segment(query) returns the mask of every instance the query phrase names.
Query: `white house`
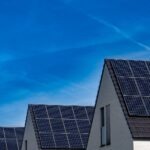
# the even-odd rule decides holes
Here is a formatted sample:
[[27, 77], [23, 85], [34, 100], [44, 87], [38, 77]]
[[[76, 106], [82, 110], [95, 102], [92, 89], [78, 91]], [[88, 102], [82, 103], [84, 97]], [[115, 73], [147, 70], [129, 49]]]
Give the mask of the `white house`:
[[95, 106], [95, 110], [92, 124], [88, 141], [87, 150], [150, 150], [150, 62], [141, 61], [115, 60], [105, 60], [103, 71], [100, 83]]
[[114, 150], [150, 150], [150, 61], [117, 60], [111, 60], [107, 59], [104, 63], [103, 70], [95, 104], [95, 108], [91, 106], [73, 106], [51, 105], [29, 105], [25, 123], [25, 128], [12, 128], [0, 127], [0, 150], [54, 150], [58, 149], [65, 150]]

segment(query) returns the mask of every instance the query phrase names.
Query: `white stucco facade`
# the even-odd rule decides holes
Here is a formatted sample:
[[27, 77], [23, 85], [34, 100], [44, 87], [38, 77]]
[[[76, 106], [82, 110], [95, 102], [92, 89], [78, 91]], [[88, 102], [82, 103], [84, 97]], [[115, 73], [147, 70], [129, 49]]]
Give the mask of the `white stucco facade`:
[[136, 141], [136, 140], [133, 142], [134, 146], [134, 150], [150, 150], [150, 141]]
[[25, 140], [27, 140], [27, 150], [38, 150], [38, 147], [36, 139], [34, 130], [31, 118], [31, 115], [29, 111], [28, 110], [26, 124], [25, 129], [23, 141], [22, 145], [22, 149], [20, 150], [25, 150]]
[[[95, 112], [92, 125], [88, 143], [87, 150], [129, 150], [133, 150], [133, 140], [126, 121], [116, 93], [115, 90], [115, 89], [108, 71], [107, 67], [105, 65], [104, 70], [104, 72], [102, 78], [101, 86], [99, 91], [98, 96]], [[100, 108], [105, 106], [107, 105], [110, 104], [110, 118], [111, 138], [111, 144], [108, 146], [101, 147], [100, 124]]]

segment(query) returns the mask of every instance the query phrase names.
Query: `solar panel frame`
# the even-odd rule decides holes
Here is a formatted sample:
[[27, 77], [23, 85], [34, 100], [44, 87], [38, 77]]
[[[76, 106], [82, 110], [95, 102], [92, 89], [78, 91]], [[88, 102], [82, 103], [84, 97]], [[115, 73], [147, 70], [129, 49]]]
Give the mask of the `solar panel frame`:
[[0, 129], [3, 134], [4, 135], [0, 137], [0, 150], [2, 149], [3, 150], [19, 150], [21, 149], [22, 141], [23, 141], [24, 129], [23, 127], [0, 127]]
[[88, 119], [87, 113], [86, 112], [85, 107], [77, 106], [73, 106], [73, 109], [75, 116], [76, 119]]
[[19, 150], [21, 150], [22, 145], [22, 141], [24, 140], [17, 139]]
[[32, 109], [33, 109], [34, 114], [35, 118], [48, 118], [48, 116], [46, 110], [45, 105], [33, 105]]
[[87, 145], [88, 144], [88, 140], [89, 136], [88, 134], [81, 134], [81, 136], [83, 143], [85, 149]]
[[[34, 126], [35, 128], [36, 136], [39, 148], [42, 149], [57, 149], [55, 148], [62, 149], [68, 149], [68, 145], [64, 147], [60, 148], [62, 147], [56, 143], [55, 135], [56, 137], [56, 135], [61, 137], [61, 134], [66, 134], [67, 138], [68, 139], [65, 139], [66, 144], [68, 141], [69, 147], [69, 149], [83, 149], [84, 145], [82, 142], [81, 133], [80, 134], [79, 129], [74, 131], [73, 132], [73, 128], [71, 132], [71, 127], [69, 130], [66, 126], [65, 123], [68, 121], [74, 121], [72, 122], [76, 123], [76, 127], [78, 128], [77, 123], [77, 117], [75, 117], [74, 111], [73, 107], [82, 107], [84, 108], [80, 110], [84, 110], [84, 115], [80, 114], [79, 115], [78, 117], [81, 119], [78, 120], [82, 120], [81, 117], [84, 120], [88, 120], [90, 124], [90, 121], [88, 115], [87, 115], [85, 106], [67, 106], [66, 109], [67, 107], [71, 108], [74, 116], [73, 117], [67, 116], [65, 113], [64, 117], [63, 117], [61, 108], [63, 107], [64, 109], [64, 106], [58, 105], [53, 105], [52, 106], [56, 106], [58, 107], [60, 112], [60, 117], [62, 118], [53, 118], [49, 117], [48, 111], [47, 110], [47, 106], [51, 106], [51, 105], [45, 105], [46, 110], [48, 115], [47, 114], [48, 118], [46, 119], [48, 119], [50, 123], [51, 130], [50, 134], [52, 135], [51, 139], [53, 137], [54, 144], [52, 144], [52, 146], [47, 144], [46, 141], [46, 136], [44, 140], [40, 137], [45, 135], [42, 135], [45, 133], [46, 135], [46, 132], [39, 132], [38, 128], [37, 130], [37, 125], [36, 120], [37, 118], [33, 116], [35, 115], [33, 111], [32, 106], [30, 108], [31, 112], [31, 116], [33, 119]], [[70, 137], [75, 134], [75, 137], [78, 136], [80, 137], [81, 144], [80, 142], [78, 143], [82, 145], [79, 145], [73, 148], [73, 144], [69, 142], [69, 138]], [[84, 118], [82, 117], [86, 115], [86, 118]], [[43, 118], [39, 118], [37, 119], [41, 119]], [[79, 142], [73, 141], [77, 143]], [[74, 132], [77, 131], [79, 132]], [[70, 115], [69, 113], [68, 115]], [[67, 136], [69, 135], [69, 137]], [[42, 142], [40, 141], [42, 140]], [[72, 138], [73, 140], [73, 137]]]
[[41, 144], [41, 148], [45, 149], [49, 149], [51, 147], [52, 148], [56, 148], [52, 133], [39, 133], [40, 142]]
[[129, 61], [129, 63], [132, 69], [134, 76], [135, 77], [150, 77], [149, 71], [147, 67], [145, 62], [143, 61], [131, 61], [133, 60]]
[[[122, 75], [118, 74], [117, 70], [115, 67], [115, 65], [120, 63], [120, 60], [111, 60], [111, 64], [112, 66], [121, 91], [124, 101], [125, 104], [129, 115], [131, 116], [142, 117], [150, 117], [150, 115], [146, 107], [147, 103], [146, 105], [143, 98], [145, 96], [150, 96], [150, 62], [140, 61], [136, 61], [128, 60], [130, 61], [123, 60], [124, 62], [126, 61], [126, 65], [127, 63], [129, 67], [131, 72], [130, 71], [130, 76], [129, 74], [125, 75], [127, 74]], [[140, 113], [135, 115], [130, 112], [131, 110], [132, 109], [128, 106], [131, 105], [130, 107], [133, 107], [132, 106], [129, 102], [128, 104], [127, 104], [125, 96], [133, 96], [140, 97], [145, 108], [144, 112], [147, 114], [143, 113], [143, 115]], [[137, 111], [136, 108], [133, 108], [136, 112]], [[126, 81], [122, 81], [125, 79], [126, 79]], [[132, 103], [134, 101], [130, 102]], [[124, 71], [126, 71], [125, 69]], [[120, 66], [121, 68], [121, 65]], [[140, 103], [139, 104], [140, 106]]]
[[64, 120], [64, 122], [65, 128], [67, 133], [78, 133], [78, 128], [75, 120]]
[[68, 136], [70, 147], [71, 148], [78, 149], [79, 148], [83, 148], [83, 147], [80, 135], [78, 134], [67, 134]]
[[119, 60], [115, 61], [117, 60], [112, 60], [111, 63], [115, 72], [116, 76], [121, 76], [132, 77], [133, 75], [130, 67], [127, 61], [123, 60]]
[[148, 78], [136, 78], [136, 81], [140, 91], [142, 97], [143, 96], [150, 96], [150, 79]]
[[130, 115], [133, 116], [148, 116], [147, 111], [145, 109], [144, 103], [143, 102], [141, 98], [142, 97], [129, 96], [125, 96], [124, 99]]
[[4, 128], [5, 139], [6, 138], [16, 138], [15, 133], [15, 132], [14, 128]]
[[6, 143], [4, 137], [2, 140], [0, 137], [0, 150], [6, 150]]
[[147, 111], [149, 114], [150, 117], [150, 97], [143, 97], [143, 100], [145, 104]]
[[56, 133], [65, 133], [65, 131], [62, 119], [50, 119], [51, 124], [53, 132]]
[[131, 96], [136, 95], [138, 96], [139, 94], [139, 92], [135, 82], [134, 78], [120, 77], [117, 78], [121, 89], [123, 95], [131, 95], [129, 96], [133, 95]]
[[65, 134], [61, 134], [55, 133], [54, 135], [56, 144], [56, 148], [63, 148], [61, 147], [65, 148], [69, 148], [69, 143], [68, 142], [67, 135]]
[[7, 149], [10, 150], [18, 150], [17, 142], [16, 139], [6, 139]]
[[4, 138], [4, 131], [2, 127], [0, 127], [0, 138]]
[[77, 120], [77, 122], [80, 133], [89, 133], [90, 125], [89, 120]]
[[22, 140], [23, 138], [24, 132], [24, 128], [22, 128], [18, 127], [20, 128], [15, 128], [16, 136], [16, 137], [18, 140]]
[[66, 106], [60, 106], [61, 114], [62, 114], [62, 118], [67, 119], [75, 119], [74, 116], [73, 112], [72, 107]]
[[88, 116], [88, 117], [90, 121], [91, 124], [93, 119], [94, 114], [94, 110], [93, 107], [89, 106], [87, 106], [86, 108], [85, 106]]
[[51, 118], [56, 119], [60, 119], [61, 117], [59, 107], [54, 105], [55, 106], [46, 106], [47, 108], [48, 114], [50, 119]]
[[46, 129], [46, 132], [52, 132], [51, 129], [49, 121], [49, 119], [36, 119], [37, 128], [39, 132], [44, 132]]

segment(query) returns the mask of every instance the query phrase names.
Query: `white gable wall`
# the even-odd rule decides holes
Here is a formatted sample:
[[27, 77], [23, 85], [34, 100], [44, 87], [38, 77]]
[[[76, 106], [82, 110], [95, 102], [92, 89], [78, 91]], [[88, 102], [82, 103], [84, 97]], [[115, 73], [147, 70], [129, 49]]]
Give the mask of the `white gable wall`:
[[135, 139], [134, 144], [134, 150], [150, 150], [150, 141], [136, 141]]
[[[98, 94], [98, 99], [92, 125], [89, 139], [88, 143], [87, 150], [133, 150], [133, 142], [127, 123], [117, 96], [115, 89], [108, 71], [107, 67], [105, 65], [100, 90]], [[105, 106], [107, 105], [110, 104], [110, 112], [111, 140], [111, 144], [108, 146], [101, 147], [100, 144], [101, 146], [100, 140], [101, 142], [100, 135], [100, 108]]]
[[27, 119], [25, 129], [23, 141], [22, 148], [21, 150], [25, 150], [25, 140], [27, 140], [27, 145], [28, 143], [27, 147], [27, 150], [38, 150], [38, 147], [36, 139], [34, 130], [33, 125], [31, 118], [31, 115], [29, 111], [28, 111], [27, 115]]

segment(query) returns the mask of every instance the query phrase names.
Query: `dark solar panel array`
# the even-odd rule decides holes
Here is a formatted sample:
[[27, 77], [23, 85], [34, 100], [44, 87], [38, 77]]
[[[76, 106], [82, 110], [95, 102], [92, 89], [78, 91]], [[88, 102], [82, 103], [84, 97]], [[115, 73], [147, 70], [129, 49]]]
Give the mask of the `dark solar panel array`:
[[116, 76], [124, 99], [124, 101], [127, 107], [129, 115], [134, 116], [150, 116], [150, 62], [142, 61], [136, 61], [118, 60], [112, 60], [111, 63]]
[[6, 128], [0, 127], [0, 150], [21, 150], [21, 146], [23, 138], [24, 130], [24, 128], [19, 128], [21, 127], [15, 128]]
[[94, 110], [94, 107], [88, 106], [57, 106], [37, 105], [32, 105], [32, 112], [33, 112], [36, 125], [37, 129], [38, 136], [40, 143], [41, 149], [59, 148], [80, 149], [82, 149], [86, 147], [90, 128]]

